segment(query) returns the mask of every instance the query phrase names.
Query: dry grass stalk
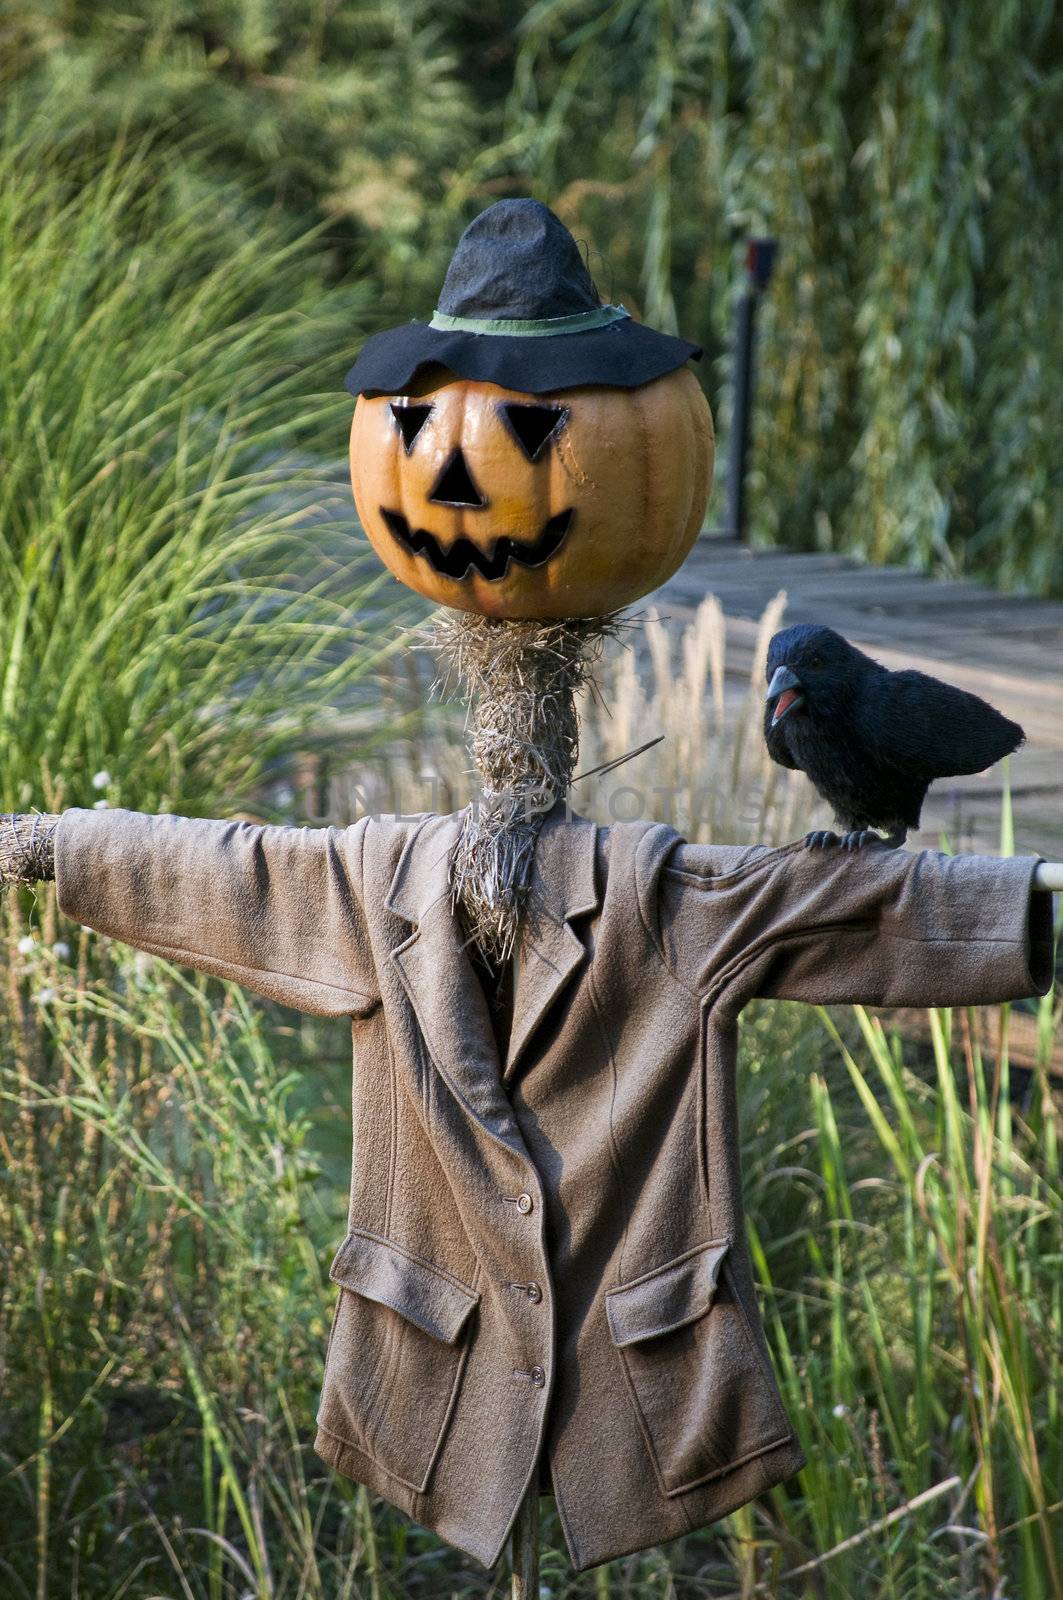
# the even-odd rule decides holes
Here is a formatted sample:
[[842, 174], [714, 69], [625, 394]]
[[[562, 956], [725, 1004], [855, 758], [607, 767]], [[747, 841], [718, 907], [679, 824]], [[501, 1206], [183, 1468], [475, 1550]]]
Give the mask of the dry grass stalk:
[[783, 843], [802, 835], [823, 809], [802, 774], [785, 770], [770, 762], [761, 732], [767, 643], [780, 624], [786, 595], [779, 593], [762, 616], [753, 648], [727, 648], [727, 622], [716, 596], [706, 595], [694, 618], [681, 632], [650, 610], [642, 621], [643, 648], [628, 649], [603, 663], [600, 692], [580, 705], [582, 764], [586, 769], [627, 753], [655, 734], [665, 737], [652, 751], [630, 763], [616, 780], [591, 779], [574, 789], [575, 808], [607, 824], [633, 815], [671, 822], [689, 840], [708, 843]]

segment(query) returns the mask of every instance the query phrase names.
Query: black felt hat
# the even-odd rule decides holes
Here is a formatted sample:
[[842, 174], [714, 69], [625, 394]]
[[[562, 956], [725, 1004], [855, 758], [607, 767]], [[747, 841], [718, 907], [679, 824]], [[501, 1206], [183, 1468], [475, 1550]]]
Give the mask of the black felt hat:
[[462, 377], [536, 394], [587, 383], [629, 388], [654, 380], [701, 353], [701, 347], [637, 323], [622, 306], [602, 305], [574, 237], [547, 206], [530, 199], [508, 199], [493, 204], [468, 225], [455, 248], [432, 320], [414, 321], [370, 336], [344, 382], [351, 394], [403, 393], [421, 367], [437, 362]]

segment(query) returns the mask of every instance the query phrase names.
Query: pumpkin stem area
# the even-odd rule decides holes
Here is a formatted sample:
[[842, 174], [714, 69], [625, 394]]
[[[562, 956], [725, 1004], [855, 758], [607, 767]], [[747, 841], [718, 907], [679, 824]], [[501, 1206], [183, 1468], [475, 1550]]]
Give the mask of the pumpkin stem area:
[[617, 615], [553, 620], [503, 620], [465, 612], [443, 612], [429, 624], [425, 642], [440, 656], [444, 669], [435, 689], [444, 693], [456, 679], [468, 702], [467, 736], [481, 791], [467, 809], [450, 867], [452, 905], [465, 931], [498, 979], [516, 946], [522, 923], [535, 914], [528, 893], [536, 840], [545, 815], [568, 792], [578, 752], [577, 694], [590, 681], [605, 642], [621, 633], [625, 624]]

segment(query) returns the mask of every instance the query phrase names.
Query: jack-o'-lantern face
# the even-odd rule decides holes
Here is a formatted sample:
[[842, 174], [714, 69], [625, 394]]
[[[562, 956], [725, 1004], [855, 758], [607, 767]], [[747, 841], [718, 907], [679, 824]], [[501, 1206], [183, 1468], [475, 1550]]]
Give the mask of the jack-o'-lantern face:
[[541, 397], [459, 377], [435, 367], [401, 395], [359, 396], [350, 438], [351, 479], [357, 510], [374, 549], [395, 576], [419, 593], [450, 607], [506, 618], [597, 615], [625, 605], [660, 584], [682, 563], [701, 526], [712, 472], [714, 445], [710, 410], [692, 372], [684, 367], [634, 389], [583, 385]]

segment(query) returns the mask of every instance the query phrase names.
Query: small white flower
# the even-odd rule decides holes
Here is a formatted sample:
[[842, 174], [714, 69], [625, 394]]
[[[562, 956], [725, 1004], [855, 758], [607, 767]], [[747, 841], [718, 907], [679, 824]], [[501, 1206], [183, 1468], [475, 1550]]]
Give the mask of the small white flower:
[[150, 981], [154, 967], [154, 958], [146, 952], [136, 951], [129, 964], [133, 982], [139, 987], [146, 987]]
[[849, 1415], [849, 1407], [843, 1403], [838, 1402], [832, 1409], [832, 1415], [836, 1418], [842, 1418]]
[[94, 802], [93, 809], [104, 809], [109, 807], [109, 802], [106, 798], [102, 798]]
[[34, 950], [36, 942], [32, 935], [25, 935], [17, 942], [17, 949], [20, 954], [26, 955], [30, 953]]
[[46, 1006], [52, 1003], [56, 997], [56, 992], [54, 988], [50, 987], [46, 987], [39, 990], [35, 997], [37, 1005]]
[[93, 787], [99, 791], [105, 788], [111, 783], [111, 775], [106, 769], [102, 769], [94, 774], [91, 780]]
[[69, 944], [64, 941], [60, 940], [53, 943], [51, 948], [53, 953], [58, 959], [63, 960], [68, 959], [71, 953]]

